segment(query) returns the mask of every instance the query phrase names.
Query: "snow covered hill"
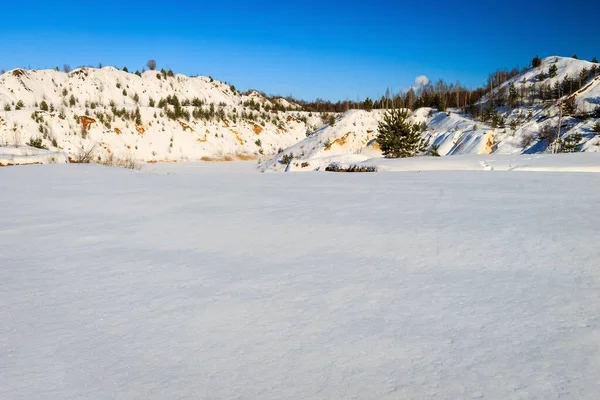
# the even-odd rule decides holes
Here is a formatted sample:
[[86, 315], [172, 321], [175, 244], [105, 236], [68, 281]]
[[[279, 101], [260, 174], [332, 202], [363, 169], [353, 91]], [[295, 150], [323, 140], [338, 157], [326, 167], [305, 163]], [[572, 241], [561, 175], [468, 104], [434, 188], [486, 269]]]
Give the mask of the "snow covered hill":
[[32, 139], [42, 139], [42, 144], [51, 150], [69, 153], [73, 157], [95, 145], [94, 157], [102, 159], [116, 158], [132, 158], [142, 161], [165, 161], [249, 158], [272, 155], [304, 138], [307, 130], [323, 124], [318, 116], [297, 111], [300, 107], [283, 99], [269, 100], [255, 91], [243, 95], [232, 86], [206, 77], [172, 76], [155, 71], [147, 71], [138, 75], [107, 67], [101, 69], [80, 68], [68, 73], [51, 70], [12, 70], [0, 75], [0, 146], [20, 146]]
[[[352, 110], [337, 116], [335, 123], [323, 126], [322, 114], [302, 112], [300, 106], [282, 98], [270, 99], [253, 90], [243, 95], [232, 86], [208, 77], [191, 77], [150, 71], [134, 74], [108, 67], [100, 68], [80, 68], [68, 73], [51, 70], [13, 70], [0, 75], [0, 146], [21, 146], [34, 139], [54, 153], [67, 153], [72, 160], [90, 152], [96, 160], [104, 161], [129, 159], [146, 162], [200, 160], [267, 159], [262, 170], [316, 170], [333, 161], [349, 162], [382, 156], [376, 138], [383, 110]], [[562, 141], [572, 140], [577, 151], [596, 152], [600, 150], [600, 138], [593, 128], [600, 118], [600, 77], [595, 63], [564, 57], [546, 57], [538, 68], [531, 68], [497, 87], [481, 100], [478, 106], [483, 116], [491, 103], [498, 118], [496, 122], [484, 122], [456, 109], [441, 112], [428, 108], [416, 109], [411, 118], [416, 123], [425, 124], [430, 145], [442, 156], [464, 154], [512, 154], [545, 152], [558, 134], [559, 125]], [[568, 85], [575, 85], [580, 89], [561, 96]], [[509, 107], [511, 92], [515, 102]]]
[[[514, 107], [502, 106], [494, 108], [503, 121], [499, 124], [485, 123], [455, 109], [442, 112], [428, 108], [416, 109], [411, 116], [413, 122], [427, 124], [426, 136], [429, 140], [430, 148], [436, 147], [439, 155], [544, 153], [548, 151], [549, 140], [542, 136], [545, 131], [555, 136], [560, 121], [562, 141], [575, 138], [578, 152], [600, 152], [600, 136], [591, 129], [600, 119], [600, 115], [594, 113], [600, 105], [600, 76], [584, 81], [581, 89], [570, 95], [561, 96], [557, 101], [534, 98], [539, 91], [544, 96], [558, 84], [564, 84], [566, 78], [578, 79], [582, 71], [590, 71], [595, 64], [571, 58], [549, 57], [541, 61], [541, 65], [513, 78], [495, 89], [481, 101], [481, 109], [486, 108], [493, 99], [505, 101], [511, 84], [522, 99]], [[377, 126], [382, 117], [383, 110], [364, 111], [352, 110], [337, 119], [335, 124], [325, 126], [315, 132], [311, 136], [292, 146], [263, 164], [262, 169], [266, 171], [303, 170], [322, 170], [331, 162], [349, 163], [362, 161], [374, 157], [382, 157], [375, 139], [377, 135]], [[548, 71], [556, 64], [556, 76], [548, 77]], [[573, 102], [571, 115], [567, 114], [566, 109], [569, 102]]]

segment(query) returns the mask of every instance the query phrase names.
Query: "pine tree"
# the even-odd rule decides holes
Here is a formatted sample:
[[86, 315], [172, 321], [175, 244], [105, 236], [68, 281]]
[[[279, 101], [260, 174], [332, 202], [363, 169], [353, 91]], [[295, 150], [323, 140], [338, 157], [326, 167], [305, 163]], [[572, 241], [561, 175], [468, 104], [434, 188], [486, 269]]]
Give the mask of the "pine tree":
[[413, 157], [425, 151], [428, 144], [426, 140], [422, 137], [423, 126], [408, 122], [409, 112], [393, 108], [389, 110], [384, 114], [383, 121], [380, 122], [378, 127], [379, 133], [377, 140], [381, 148], [383, 155], [387, 158], [400, 158]]
[[373, 108], [373, 101], [369, 98], [367, 97], [364, 102], [364, 109], [367, 111], [371, 111]]
[[558, 68], [554, 63], [549, 69], [549, 77], [552, 78], [556, 77], [557, 76]]
[[598, 63], [598, 61], [597, 57], [595, 57], [590, 61], [593, 63]]
[[533, 68], [537, 68], [537, 67], [541, 66], [542, 62], [542, 60], [537, 56], [532, 59], [532, 66]]
[[123, 69], [123, 71], [128, 73], [129, 72], [127, 67], [125, 66]]
[[137, 107], [135, 111], [135, 122], [138, 126], [143, 124], [141, 115], [139, 107]]

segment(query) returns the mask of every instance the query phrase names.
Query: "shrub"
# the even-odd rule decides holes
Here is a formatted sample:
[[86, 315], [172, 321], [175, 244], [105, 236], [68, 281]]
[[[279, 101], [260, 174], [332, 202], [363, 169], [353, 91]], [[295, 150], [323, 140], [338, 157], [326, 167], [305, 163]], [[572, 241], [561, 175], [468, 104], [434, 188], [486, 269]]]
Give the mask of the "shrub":
[[440, 157], [439, 150], [439, 145], [435, 144], [433, 144], [428, 151], [428, 154], [431, 156], [436, 157]]
[[40, 149], [48, 149], [43, 143], [42, 138], [33, 138], [33, 137], [25, 144], [28, 146]]
[[43, 100], [40, 104], [40, 109], [43, 111], [48, 111], [49, 108], [45, 100]]
[[122, 94], [123, 96], [127, 96], [127, 92], [126, 89], [123, 89]]
[[355, 165], [351, 165], [347, 167], [343, 167], [336, 163], [332, 163], [325, 168], [325, 171], [332, 172], [377, 172], [377, 166]]
[[289, 153], [282, 156], [281, 163], [286, 165], [290, 163], [294, 158], [294, 154], [293, 153]]
[[592, 131], [596, 134], [600, 134], [600, 122], [596, 122], [596, 124], [592, 127]]
[[19, 100], [16, 105], [15, 108], [15, 110], [19, 110], [23, 108], [24, 106], [24, 104], [22, 100]]
[[11, 107], [10, 104], [5, 104], [4, 107], [4, 111], [11, 111]]
[[527, 148], [532, 145], [535, 139], [534, 136], [534, 134], [530, 132], [527, 132], [523, 134], [521, 138], [521, 143], [520, 143], [523, 148]]
[[582, 135], [578, 133], [577, 133], [570, 135], [562, 142], [560, 147], [559, 152], [563, 153], [567, 153], [576, 152], [582, 139]]
[[69, 99], [69, 105], [72, 107], [76, 105], [76, 100], [73, 94], [72, 93]]
[[550, 143], [554, 142], [557, 138], [558, 132], [558, 126], [553, 124], [547, 124], [542, 127], [539, 132], [538, 137], [540, 140], [544, 140]]
[[262, 145], [260, 138], [259, 140], [258, 138], [255, 142], [255, 143], [257, 147], [261, 147]]

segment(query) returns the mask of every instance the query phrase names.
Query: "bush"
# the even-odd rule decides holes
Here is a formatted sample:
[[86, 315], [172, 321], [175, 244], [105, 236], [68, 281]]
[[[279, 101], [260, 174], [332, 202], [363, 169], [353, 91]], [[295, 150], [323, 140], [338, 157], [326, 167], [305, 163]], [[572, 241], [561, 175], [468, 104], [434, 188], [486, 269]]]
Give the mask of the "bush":
[[4, 107], [4, 111], [11, 111], [11, 107], [10, 104], [5, 104]]
[[592, 127], [592, 131], [597, 135], [600, 134], [600, 122], [596, 122], [596, 124]]
[[40, 109], [43, 111], [48, 111], [49, 108], [45, 100], [43, 100], [40, 104]]
[[25, 144], [28, 146], [40, 149], [48, 149], [43, 143], [42, 138], [38, 138], [30, 138], [30, 140]]
[[293, 153], [289, 153], [282, 156], [281, 163], [285, 165], [289, 164], [294, 158], [295, 158]]
[[577, 133], [570, 135], [563, 141], [562, 141], [561, 145], [559, 149], [559, 152], [563, 153], [567, 153], [576, 152], [582, 139], [582, 135]]
[[521, 143], [520, 143], [523, 148], [527, 148], [533, 144], [535, 139], [534, 136], [534, 134], [530, 132], [527, 132], [523, 134], [521, 138]]
[[351, 165], [347, 167], [343, 167], [336, 163], [332, 163], [325, 168], [325, 171], [332, 172], [377, 172], [377, 166], [355, 165]]
[[69, 99], [69, 105], [72, 107], [76, 105], [76, 100], [73, 94], [72, 93]]
[[435, 144], [434, 143], [428, 151], [428, 154], [431, 156], [436, 157], [440, 157], [439, 150], [439, 145]]
[[19, 100], [16, 105], [15, 108], [15, 110], [19, 110], [23, 108], [24, 106], [24, 104], [22, 100]]

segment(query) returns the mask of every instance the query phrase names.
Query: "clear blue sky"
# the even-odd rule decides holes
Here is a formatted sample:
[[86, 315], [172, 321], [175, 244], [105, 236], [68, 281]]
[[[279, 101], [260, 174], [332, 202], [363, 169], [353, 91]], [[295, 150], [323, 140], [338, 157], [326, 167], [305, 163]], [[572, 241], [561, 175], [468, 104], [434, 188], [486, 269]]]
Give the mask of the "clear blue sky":
[[434, 81], [439, 78], [473, 87], [481, 85], [492, 70], [506, 67], [525, 66], [536, 54], [540, 56], [577, 54], [582, 60], [600, 56], [599, 31], [600, 2], [587, 0], [555, 1], [394, 1], [256, 1], [137, 1], [59, 2], [34, 0], [26, 3], [11, 1], [3, 3], [0, 21], [0, 68], [8, 70], [16, 67], [47, 68], [68, 64], [74, 67], [85, 64], [126, 66], [131, 70], [142, 69], [149, 58], [157, 59], [158, 68], [170, 68], [179, 73], [209, 75], [234, 84], [241, 89], [256, 88], [270, 94], [293, 95], [297, 98], [338, 100], [380, 96], [388, 86], [394, 92], [411, 86], [416, 76], [425, 75]]

